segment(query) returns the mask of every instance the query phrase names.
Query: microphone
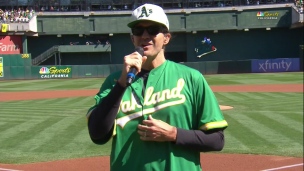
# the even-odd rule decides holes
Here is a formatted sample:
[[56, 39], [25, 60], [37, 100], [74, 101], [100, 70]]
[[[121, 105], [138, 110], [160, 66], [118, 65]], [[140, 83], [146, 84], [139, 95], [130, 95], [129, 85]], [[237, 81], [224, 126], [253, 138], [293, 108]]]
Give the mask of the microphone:
[[[137, 69], [135, 67], [131, 67], [130, 70], [127, 75], [127, 85], [130, 85], [133, 81], [135, 77], [135, 75], [137, 71]], [[142, 47], [136, 47], [135, 49], [136, 53], [137, 51], [142, 57], [144, 53], [144, 51]]]

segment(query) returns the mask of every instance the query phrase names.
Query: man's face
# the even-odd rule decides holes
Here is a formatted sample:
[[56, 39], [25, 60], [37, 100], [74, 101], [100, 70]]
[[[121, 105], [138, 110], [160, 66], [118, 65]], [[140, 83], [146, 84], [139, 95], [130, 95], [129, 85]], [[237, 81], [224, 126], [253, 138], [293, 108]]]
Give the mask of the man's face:
[[154, 22], [148, 21], [142, 21], [132, 28], [132, 34], [133, 32], [132, 39], [133, 43], [135, 47], [139, 46], [143, 48], [144, 50], [144, 56], [151, 57], [156, 57], [163, 48], [164, 45], [168, 44], [170, 37], [171, 37], [169, 33], [162, 33], [165, 32], [164, 26], [161, 25]]

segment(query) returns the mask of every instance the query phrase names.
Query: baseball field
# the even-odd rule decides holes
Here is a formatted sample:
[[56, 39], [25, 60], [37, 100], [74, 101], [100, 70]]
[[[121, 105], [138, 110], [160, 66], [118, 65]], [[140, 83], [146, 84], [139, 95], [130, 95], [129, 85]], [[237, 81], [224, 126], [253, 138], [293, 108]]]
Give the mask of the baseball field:
[[[103, 146], [99, 146], [92, 143], [88, 134], [85, 115], [87, 111], [95, 102], [93, 98], [105, 78], [87, 78], [85, 79], [64, 79], [18, 80], [0, 81], [0, 170], [35, 170], [38, 166], [34, 163], [39, 163], [40, 170], [52, 170], [58, 165], [58, 161], [63, 164], [56, 170], [79, 170], [86, 167], [88, 171], [105, 170], [109, 167], [110, 142]], [[222, 152], [202, 154], [202, 162], [203, 170], [211, 170], [217, 167], [217, 162], [230, 162], [241, 163], [250, 170], [282, 170], [287, 169], [292, 170], [303, 170], [303, 71], [294, 73], [275, 73], [253, 74], [206, 75], [205, 77], [214, 91], [220, 105], [233, 106], [231, 110], [222, 110], [229, 125], [225, 132], [225, 139], [226, 143]], [[232, 167], [236, 170], [244, 170], [236, 166], [232, 166], [228, 163], [221, 170], [228, 170]], [[265, 162], [265, 156], [271, 158], [276, 164]], [[76, 166], [72, 163], [75, 159], [78, 168], [70, 169]], [[246, 156], [255, 158], [245, 160]], [[56, 160], [57, 164], [50, 164]], [[249, 161], [246, 164], [240, 161]], [[261, 162], [266, 165], [260, 166]], [[213, 160], [223, 160], [216, 162]], [[67, 167], [71, 164], [71, 168]]]

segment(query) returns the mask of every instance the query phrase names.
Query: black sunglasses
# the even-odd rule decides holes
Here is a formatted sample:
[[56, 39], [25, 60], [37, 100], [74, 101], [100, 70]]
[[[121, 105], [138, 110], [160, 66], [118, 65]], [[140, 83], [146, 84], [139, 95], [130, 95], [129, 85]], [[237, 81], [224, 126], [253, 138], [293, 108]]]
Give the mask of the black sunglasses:
[[140, 26], [134, 27], [132, 29], [132, 34], [136, 36], [142, 36], [142, 35], [146, 29], [146, 31], [147, 31], [149, 35], [154, 36], [158, 34], [159, 33], [165, 33], [166, 31], [166, 29], [164, 27], [156, 25], [151, 25], [153, 26], [144, 27]]

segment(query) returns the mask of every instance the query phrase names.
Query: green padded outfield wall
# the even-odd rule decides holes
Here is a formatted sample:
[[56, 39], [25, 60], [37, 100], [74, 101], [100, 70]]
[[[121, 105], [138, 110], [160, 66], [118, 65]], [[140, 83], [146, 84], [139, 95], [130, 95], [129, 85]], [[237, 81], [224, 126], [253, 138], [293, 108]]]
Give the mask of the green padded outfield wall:
[[63, 65], [57, 66], [53, 65], [45, 66], [32, 66], [31, 69], [31, 79], [59, 79], [78, 78], [101, 77], [107, 77], [110, 73], [115, 72], [121, 70], [122, 66], [122, 64], [118, 64], [120, 65]]
[[[122, 64], [114, 64], [110, 65], [65, 65], [57, 66], [53, 65], [47, 66], [15, 66], [5, 67], [3, 74], [0, 80], [28, 79], [60, 79], [83, 78], [90, 78], [94, 77], [105, 78], [111, 73], [115, 72], [120, 71], [123, 66]], [[240, 73], [251, 73], [251, 60], [245, 60], [241, 61], [213, 61], [193, 62], [181, 63], [198, 70], [203, 74], [217, 74]], [[0, 57], [0, 67], [3, 63], [3, 57]]]
[[31, 77], [31, 55], [29, 54], [11, 54], [7, 55], [0, 55], [0, 80], [9, 79], [30, 79]]
[[[56, 66], [52, 65], [48, 66], [31, 66], [31, 79], [57, 79], [78, 78], [103, 77], [107, 77], [111, 73], [115, 72], [120, 71], [123, 66], [122, 64], [114, 64], [110, 65], [66, 65]], [[251, 63], [250, 59], [245, 61], [213, 61], [193, 62], [183, 63], [183, 64], [196, 69], [200, 71], [201, 73], [206, 74], [212, 74], [235, 73], [251, 73]]]

